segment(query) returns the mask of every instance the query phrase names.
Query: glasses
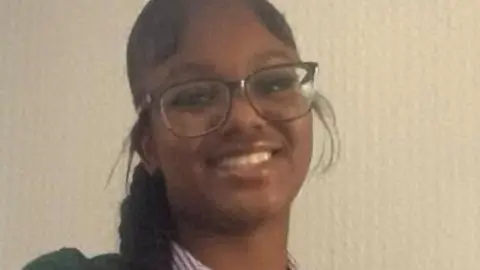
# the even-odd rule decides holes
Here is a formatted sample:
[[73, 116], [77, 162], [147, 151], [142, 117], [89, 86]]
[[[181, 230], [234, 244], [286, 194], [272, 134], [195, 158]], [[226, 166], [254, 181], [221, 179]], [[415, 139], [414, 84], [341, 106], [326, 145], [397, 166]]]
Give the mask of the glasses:
[[214, 131], [221, 127], [227, 120], [231, 111], [234, 96], [238, 88], [257, 114], [264, 119], [270, 121], [290, 121], [300, 118], [310, 112], [315, 91], [313, 84], [318, 65], [314, 62], [301, 62], [299, 63], [275, 65], [260, 69], [241, 80], [232, 82], [216, 79], [206, 79], [194, 80], [171, 86], [164, 91], [154, 91], [148, 95], [146, 105], [152, 109], [159, 111], [166, 127], [178, 137], [198, 137]]

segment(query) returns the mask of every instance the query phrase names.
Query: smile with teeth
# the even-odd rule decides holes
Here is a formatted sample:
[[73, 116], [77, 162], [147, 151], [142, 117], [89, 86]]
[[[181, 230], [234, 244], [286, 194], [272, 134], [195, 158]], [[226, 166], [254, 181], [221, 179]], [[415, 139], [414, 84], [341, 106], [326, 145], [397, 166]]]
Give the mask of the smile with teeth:
[[232, 169], [235, 168], [239, 168], [257, 165], [265, 162], [271, 159], [273, 153], [269, 152], [257, 152], [255, 153], [251, 153], [234, 156], [227, 157], [220, 160], [219, 165], [221, 167]]

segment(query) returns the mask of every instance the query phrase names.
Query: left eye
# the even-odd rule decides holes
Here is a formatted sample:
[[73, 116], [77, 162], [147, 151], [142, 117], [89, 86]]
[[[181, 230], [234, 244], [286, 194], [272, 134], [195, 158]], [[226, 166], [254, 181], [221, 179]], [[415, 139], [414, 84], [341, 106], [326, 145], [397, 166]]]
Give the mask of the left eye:
[[271, 94], [288, 90], [294, 89], [298, 81], [297, 77], [291, 74], [276, 74], [274, 75], [270, 75], [267, 77], [257, 79], [254, 84], [255, 89], [263, 94]]

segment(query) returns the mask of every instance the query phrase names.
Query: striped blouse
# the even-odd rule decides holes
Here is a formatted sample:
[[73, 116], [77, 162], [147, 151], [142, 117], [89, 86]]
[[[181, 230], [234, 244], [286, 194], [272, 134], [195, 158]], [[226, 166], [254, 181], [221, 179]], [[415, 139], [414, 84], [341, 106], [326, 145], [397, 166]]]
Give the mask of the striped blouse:
[[[201, 262], [194, 258], [192, 254], [177, 244], [172, 242], [172, 256], [173, 254], [172, 262], [172, 266], [173, 270], [212, 270], [201, 263]], [[288, 270], [298, 270], [297, 265], [294, 259], [289, 254], [288, 263]]]

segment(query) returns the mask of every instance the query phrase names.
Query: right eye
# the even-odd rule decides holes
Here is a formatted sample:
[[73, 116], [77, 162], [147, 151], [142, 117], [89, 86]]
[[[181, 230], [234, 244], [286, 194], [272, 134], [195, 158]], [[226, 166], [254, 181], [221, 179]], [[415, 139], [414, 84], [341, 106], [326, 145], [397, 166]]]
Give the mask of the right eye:
[[219, 95], [219, 89], [216, 85], [203, 83], [193, 84], [185, 86], [178, 87], [177, 89], [171, 90], [174, 92], [167, 103], [170, 106], [178, 108], [199, 108], [208, 106], [212, 104]]

